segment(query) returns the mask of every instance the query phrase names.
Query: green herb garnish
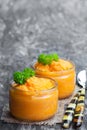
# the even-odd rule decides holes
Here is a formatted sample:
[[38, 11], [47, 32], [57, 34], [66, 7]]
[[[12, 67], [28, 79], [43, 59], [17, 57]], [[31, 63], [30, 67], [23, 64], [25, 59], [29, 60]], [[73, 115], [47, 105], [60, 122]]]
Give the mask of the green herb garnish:
[[33, 77], [31, 76], [35, 76], [35, 71], [30, 68], [26, 68], [21, 72], [14, 72], [13, 77], [15, 82], [19, 84], [24, 84], [28, 78]]
[[35, 71], [30, 68], [25, 68], [23, 71], [23, 73], [25, 81], [29, 78], [33, 76], [35, 76]]
[[25, 81], [24, 80], [24, 76], [22, 72], [14, 72], [13, 77], [14, 77], [14, 81], [19, 84], [23, 84]]
[[54, 61], [58, 61], [59, 57], [56, 53], [52, 53], [54, 54], [40, 54], [38, 57], [38, 62], [43, 64], [44, 65], [51, 64], [53, 60]]

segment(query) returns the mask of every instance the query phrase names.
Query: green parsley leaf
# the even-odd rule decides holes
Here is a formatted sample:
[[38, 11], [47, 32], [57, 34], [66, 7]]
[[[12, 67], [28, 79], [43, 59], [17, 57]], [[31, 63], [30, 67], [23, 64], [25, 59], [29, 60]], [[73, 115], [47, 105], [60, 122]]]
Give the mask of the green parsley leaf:
[[44, 64], [42, 65], [47, 65], [48, 63], [48, 65], [52, 63], [52, 61], [58, 61], [59, 57], [56, 53], [50, 54], [43, 54], [43, 53], [39, 55], [38, 58], [38, 62]]
[[24, 82], [24, 74], [23, 76], [22, 72], [16, 72], [13, 74], [14, 80], [15, 82], [19, 84], [24, 84], [25, 80]]
[[28, 78], [33, 77], [31, 76], [35, 76], [35, 71], [30, 68], [26, 68], [21, 72], [14, 72], [13, 77], [15, 82], [19, 84], [24, 84]]

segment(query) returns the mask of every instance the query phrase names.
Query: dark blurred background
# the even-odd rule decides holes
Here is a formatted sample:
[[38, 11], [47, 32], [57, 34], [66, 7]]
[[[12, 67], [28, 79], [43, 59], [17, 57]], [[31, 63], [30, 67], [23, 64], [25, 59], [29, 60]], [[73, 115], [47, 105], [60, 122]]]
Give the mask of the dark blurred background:
[[78, 68], [87, 66], [87, 44], [86, 46], [87, 38], [87, 1], [85, 0], [72, 0], [74, 1], [68, 0], [0, 0], [0, 69], [4, 64], [4, 67], [12, 67], [13, 70], [22, 68], [30, 64], [33, 58], [36, 58], [37, 55], [43, 52], [49, 53], [54, 51], [58, 53], [60, 57], [64, 57], [73, 60]]

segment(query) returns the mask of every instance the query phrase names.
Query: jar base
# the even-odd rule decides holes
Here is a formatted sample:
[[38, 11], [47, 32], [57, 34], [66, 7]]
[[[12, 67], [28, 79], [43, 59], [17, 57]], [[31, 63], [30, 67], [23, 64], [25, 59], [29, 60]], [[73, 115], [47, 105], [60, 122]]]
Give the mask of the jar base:
[[73, 93], [67, 96], [59, 97], [59, 101], [60, 100], [66, 99], [72, 96], [73, 94]]
[[23, 122], [23, 121], [29, 123], [27, 122], [31, 123], [36, 122], [45, 121], [49, 119], [50, 119], [55, 116], [56, 113], [53, 115], [47, 118], [41, 120], [41, 119], [34, 120], [30, 119], [18, 118], [20, 117], [14, 116], [10, 111], [10, 115], [15, 119]]

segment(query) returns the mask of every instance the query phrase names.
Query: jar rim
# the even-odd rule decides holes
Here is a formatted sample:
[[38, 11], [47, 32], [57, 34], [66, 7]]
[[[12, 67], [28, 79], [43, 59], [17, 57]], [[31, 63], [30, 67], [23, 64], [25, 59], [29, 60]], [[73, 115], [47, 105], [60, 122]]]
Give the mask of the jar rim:
[[[53, 83], [54, 81], [54, 86], [52, 88], [48, 89], [40, 90], [35, 92], [48, 92], [52, 91], [56, 89], [58, 89], [58, 83], [53, 79], [48, 77], [40, 76], [39, 75], [35, 77], [50, 79]], [[13, 86], [14, 83], [16, 83], [12, 80], [10, 83], [10, 87], [14, 89], [15, 90], [17, 90], [21, 92], [32, 92], [29, 90], [30, 91], [25, 90], [21, 90], [17, 88], [19, 85], [18, 83], [17, 86]]]
[[48, 72], [52, 74], [53, 73], [58, 73], [58, 74], [62, 72], [67, 72], [71, 70], [75, 69], [75, 65], [74, 62], [65, 58], [59, 58], [65, 60], [72, 64], [72, 68], [70, 68], [66, 70], [53, 71], [47, 71], [35, 68], [34, 65], [36, 62], [37, 61], [32, 62], [31, 68], [38, 71], [44, 72]]

